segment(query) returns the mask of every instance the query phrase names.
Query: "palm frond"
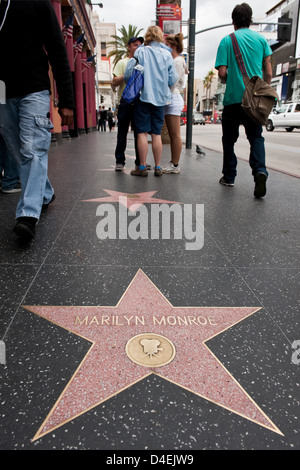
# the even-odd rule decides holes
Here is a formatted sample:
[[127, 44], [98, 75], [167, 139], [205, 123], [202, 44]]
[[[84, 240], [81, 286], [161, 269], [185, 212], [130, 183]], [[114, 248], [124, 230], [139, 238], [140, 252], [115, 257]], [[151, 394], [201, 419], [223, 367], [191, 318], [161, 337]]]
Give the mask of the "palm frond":
[[129, 24], [128, 29], [123, 25], [117, 30], [122, 34], [120, 36], [116, 35], [111, 35], [111, 38], [114, 40], [107, 43], [107, 45], [113, 46], [114, 49], [109, 52], [108, 57], [114, 57], [113, 65], [115, 66], [118, 61], [126, 57], [128, 52], [127, 49], [127, 45], [130, 38], [134, 37], [138, 37], [143, 29], [138, 29], [136, 26]]

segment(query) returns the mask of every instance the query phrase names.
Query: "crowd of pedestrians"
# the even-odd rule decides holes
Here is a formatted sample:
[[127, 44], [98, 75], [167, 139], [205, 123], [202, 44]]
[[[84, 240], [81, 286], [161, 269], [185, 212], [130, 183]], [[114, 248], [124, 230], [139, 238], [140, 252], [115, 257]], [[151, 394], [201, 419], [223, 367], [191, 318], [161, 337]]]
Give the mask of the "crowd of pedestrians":
[[[29, 242], [35, 237], [35, 229], [41, 215], [56, 198], [47, 173], [48, 154], [51, 138], [50, 103], [49, 99], [50, 85], [48, 70], [50, 64], [52, 68], [59, 96], [58, 106], [63, 126], [73, 123], [74, 95], [68, 58], [60, 27], [50, 0], [29, 0], [25, 3], [12, 0], [0, 1], [0, 42], [10, 44], [1, 55], [0, 80], [6, 84], [6, 104], [0, 104], [0, 177], [2, 194], [21, 193], [16, 212], [16, 223], [13, 229], [17, 236]], [[180, 174], [180, 157], [182, 146], [180, 134], [180, 116], [184, 106], [182, 94], [186, 82], [187, 66], [182, 54], [183, 48], [183, 34], [164, 36], [159, 26], [150, 26], [143, 37], [132, 37], [127, 44], [128, 56], [117, 63], [113, 71], [112, 87], [119, 92], [116, 113], [102, 105], [98, 111], [98, 130], [102, 132], [113, 131], [117, 123], [117, 143], [115, 151], [116, 171], [122, 171], [126, 163], [125, 153], [129, 128], [133, 129], [136, 155], [135, 168], [130, 172], [134, 176], [148, 176], [148, 137], [150, 133], [154, 162], [154, 175], [161, 176], [165, 173]], [[244, 84], [233, 54], [230, 37], [226, 36], [219, 45], [215, 66], [221, 79], [226, 85], [222, 120], [223, 164], [221, 184], [232, 187], [236, 177], [237, 160], [234, 150], [240, 124], [244, 125], [250, 145], [250, 164], [255, 184], [254, 197], [263, 197], [266, 193], [266, 182], [268, 175], [265, 163], [265, 152], [261, 126], [253, 123], [245, 114], [241, 106]], [[252, 19], [252, 10], [248, 4], [244, 3], [235, 7], [232, 13], [232, 20], [236, 35], [249, 75], [263, 76], [269, 84], [272, 76], [270, 56], [272, 52], [263, 36], [249, 29]], [[143, 68], [144, 85], [138, 98], [131, 105], [122, 100], [122, 93], [138, 61]], [[161, 168], [162, 143], [161, 132], [165, 122], [170, 138], [170, 161], [165, 167]], [[30, 53], [32, 68], [27, 67], [27, 60]], [[9, 55], [14, 49], [14, 61]]]

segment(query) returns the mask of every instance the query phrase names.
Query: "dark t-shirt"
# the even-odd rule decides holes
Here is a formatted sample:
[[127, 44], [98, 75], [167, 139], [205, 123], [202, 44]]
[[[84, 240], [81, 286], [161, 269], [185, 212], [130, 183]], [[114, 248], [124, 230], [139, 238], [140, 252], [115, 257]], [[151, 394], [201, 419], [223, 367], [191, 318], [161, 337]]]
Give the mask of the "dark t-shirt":
[[6, 84], [6, 98], [13, 98], [44, 90], [50, 90], [49, 67], [50, 61], [56, 83], [59, 99], [59, 107], [74, 108], [74, 98], [71, 74], [66, 50], [60, 26], [50, 0], [11, 0], [9, 8], [7, 0], [2, 0], [0, 7], [0, 26], [7, 10], [7, 15], [0, 34], [0, 79]]

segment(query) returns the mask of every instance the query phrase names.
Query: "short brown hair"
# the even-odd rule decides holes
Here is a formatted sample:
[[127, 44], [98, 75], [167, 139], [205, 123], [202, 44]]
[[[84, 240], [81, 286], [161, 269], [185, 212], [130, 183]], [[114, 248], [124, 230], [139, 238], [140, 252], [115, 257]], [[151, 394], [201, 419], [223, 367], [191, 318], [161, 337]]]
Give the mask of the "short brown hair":
[[176, 49], [178, 53], [182, 53], [183, 51], [183, 41], [184, 37], [182, 33], [179, 33], [175, 35], [170, 35], [165, 38], [165, 42], [166, 41], [172, 45], [172, 47], [176, 47]]
[[164, 38], [163, 33], [160, 27], [156, 26], [150, 26], [147, 31], [145, 35], [145, 39], [144, 44], [147, 45], [153, 41], [158, 42], [164, 42]]
[[250, 6], [246, 3], [241, 3], [243, 4], [238, 5], [233, 9], [232, 14], [232, 19], [233, 23], [238, 29], [241, 28], [249, 28], [249, 27], [252, 22], [252, 10]]

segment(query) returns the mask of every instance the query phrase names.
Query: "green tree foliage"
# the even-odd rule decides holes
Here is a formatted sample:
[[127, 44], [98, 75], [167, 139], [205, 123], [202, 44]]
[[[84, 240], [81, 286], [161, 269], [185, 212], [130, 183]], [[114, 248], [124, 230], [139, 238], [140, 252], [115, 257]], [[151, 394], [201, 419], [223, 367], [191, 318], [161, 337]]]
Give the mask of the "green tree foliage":
[[114, 65], [121, 59], [126, 57], [128, 53], [127, 46], [129, 39], [133, 37], [138, 37], [143, 29], [138, 29], [137, 27], [130, 24], [127, 29], [123, 26], [118, 30], [121, 34], [120, 36], [116, 35], [111, 36], [114, 40], [107, 43], [109, 45], [113, 46], [114, 48], [108, 55], [108, 57], [114, 57], [113, 64]]

